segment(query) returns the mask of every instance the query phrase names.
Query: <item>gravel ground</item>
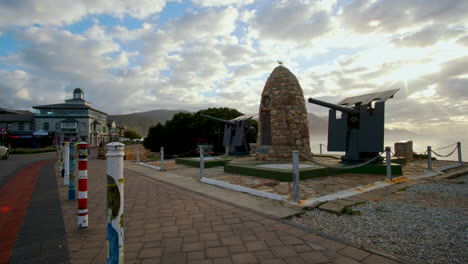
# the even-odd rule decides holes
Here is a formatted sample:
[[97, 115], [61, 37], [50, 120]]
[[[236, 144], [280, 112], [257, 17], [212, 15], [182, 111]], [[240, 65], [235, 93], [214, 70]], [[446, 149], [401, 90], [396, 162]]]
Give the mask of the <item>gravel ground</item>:
[[290, 221], [339, 237], [349, 240], [361, 245], [419, 263], [468, 263], [468, 175], [451, 180], [446, 180], [416, 185], [392, 195], [381, 201], [367, 203], [351, 208], [356, 211], [360, 211], [360, 215], [345, 215], [339, 216], [316, 209], [307, 212], [300, 217], [292, 218]]

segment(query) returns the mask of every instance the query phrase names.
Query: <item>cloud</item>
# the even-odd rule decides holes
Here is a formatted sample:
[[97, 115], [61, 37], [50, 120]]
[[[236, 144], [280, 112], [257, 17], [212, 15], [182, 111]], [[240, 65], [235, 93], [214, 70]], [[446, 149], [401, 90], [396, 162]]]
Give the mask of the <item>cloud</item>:
[[28, 26], [36, 24], [45, 25], [62, 25], [71, 24], [79, 21], [88, 15], [107, 14], [119, 17], [127, 15], [137, 18], [142, 19], [159, 12], [164, 8], [166, 1], [160, 0], [109, 1], [103, 0], [88, 1], [66, 0], [57, 1], [51, 0], [26, 0], [22, 1], [10, 0], [5, 0], [0, 6], [0, 28], [8, 26]]
[[238, 7], [250, 4], [254, 2], [254, 0], [192, 0], [192, 2], [203, 7], [216, 7], [233, 5]]
[[251, 35], [259, 39], [267, 39], [279, 41], [289, 41], [308, 42], [314, 38], [318, 38], [329, 32], [332, 28], [331, 13], [334, 1], [277, 1], [272, 4], [267, 6], [262, 10], [243, 15], [250, 25], [249, 30]]
[[403, 33], [414, 28], [418, 28], [442, 21], [447, 25], [465, 24], [468, 20], [466, 14], [468, 11], [468, 2], [463, 0], [449, 0], [445, 1], [433, 0], [417, 1], [395, 0], [356, 0], [341, 8], [340, 24], [344, 25], [348, 28], [360, 34], [367, 34], [380, 32], [397, 33]]

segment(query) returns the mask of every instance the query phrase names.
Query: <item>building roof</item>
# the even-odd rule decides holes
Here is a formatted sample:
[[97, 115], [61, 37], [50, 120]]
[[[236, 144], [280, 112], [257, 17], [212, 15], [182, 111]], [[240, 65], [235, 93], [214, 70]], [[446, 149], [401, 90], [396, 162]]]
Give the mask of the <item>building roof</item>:
[[90, 109], [101, 113], [107, 115], [107, 113], [101, 111], [84, 104], [77, 104], [64, 103], [60, 104], [55, 104], [45, 105], [33, 106], [34, 109]]
[[10, 109], [0, 108], [0, 114], [32, 114], [32, 112], [25, 110], [14, 110]]
[[5, 122], [30, 122], [34, 121], [34, 115], [33, 113], [30, 113], [26, 114], [0, 114], [0, 121]]

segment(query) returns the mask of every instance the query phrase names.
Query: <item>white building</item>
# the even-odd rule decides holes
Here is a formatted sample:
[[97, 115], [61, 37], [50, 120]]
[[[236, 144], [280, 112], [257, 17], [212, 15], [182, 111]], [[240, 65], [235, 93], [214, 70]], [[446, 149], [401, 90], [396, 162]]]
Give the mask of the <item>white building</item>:
[[66, 103], [35, 106], [32, 107], [36, 109], [35, 118], [35, 126], [36, 130], [42, 130], [49, 133], [54, 132], [60, 136], [60, 141], [70, 141], [87, 142], [92, 146], [96, 146], [102, 143], [106, 143], [109, 138], [109, 134], [107, 122], [107, 113], [101, 111], [96, 109], [92, 108], [91, 103], [84, 100], [84, 93], [80, 88], [76, 88], [73, 92], [73, 98], [64, 101]]

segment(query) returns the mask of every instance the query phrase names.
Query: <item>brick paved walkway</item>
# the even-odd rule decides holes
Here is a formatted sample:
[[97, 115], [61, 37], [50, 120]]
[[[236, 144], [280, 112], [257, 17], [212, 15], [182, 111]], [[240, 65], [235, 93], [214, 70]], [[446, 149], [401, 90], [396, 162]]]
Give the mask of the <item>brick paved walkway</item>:
[[[398, 263], [393, 260], [317, 235], [248, 209], [241, 208], [155, 180], [129, 170], [125, 170], [125, 263], [132, 263]], [[106, 182], [105, 161], [91, 159], [88, 164], [89, 192], [89, 228], [80, 231], [76, 227], [77, 201], [67, 201], [67, 187], [63, 186], [62, 178], [57, 174], [70, 254], [73, 263], [105, 263], [107, 252], [105, 237], [106, 233]]]

